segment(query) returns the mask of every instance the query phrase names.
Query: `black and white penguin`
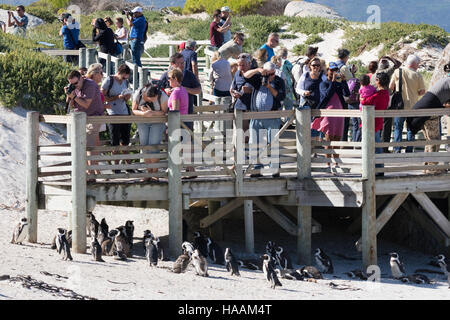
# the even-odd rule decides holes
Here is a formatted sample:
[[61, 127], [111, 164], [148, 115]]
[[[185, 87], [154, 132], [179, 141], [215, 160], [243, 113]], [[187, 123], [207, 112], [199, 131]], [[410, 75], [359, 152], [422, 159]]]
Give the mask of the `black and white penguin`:
[[315, 260], [318, 267], [321, 271], [323, 273], [328, 274], [332, 274], [334, 271], [333, 265], [331, 259], [328, 255], [326, 255], [324, 251], [320, 248], [317, 248], [315, 252]]
[[198, 232], [194, 232], [194, 236], [193, 243], [194, 248], [199, 250], [201, 254], [205, 257], [207, 257], [209, 256], [207, 240], [201, 233], [197, 231]]
[[109, 227], [107, 223], [106, 224], [106, 219], [104, 218], [103, 217], [100, 223], [100, 228], [103, 229], [107, 234], [109, 231]]
[[63, 253], [63, 260], [70, 260], [72, 261], [73, 259], [70, 252], [70, 248], [69, 244], [67, 240], [67, 230], [62, 228], [58, 228], [58, 232], [56, 242], [57, 250], [60, 255], [62, 251]]
[[215, 242], [209, 237], [207, 239], [207, 245], [209, 256], [213, 263], [215, 264], [224, 265], [225, 261], [224, 260], [224, 253], [222, 249], [219, 245], [219, 244]]
[[115, 236], [114, 239], [114, 255], [118, 257], [121, 260], [125, 260], [124, 257], [131, 257], [131, 255], [129, 243], [127, 236], [126, 238], [126, 233], [125, 228], [122, 226], [117, 228], [118, 232]]
[[99, 229], [100, 224], [99, 223], [96, 219], [92, 212], [88, 212], [87, 215], [88, 220], [87, 229], [87, 233], [89, 237], [95, 236], [96, 237], [97, 237]]
[[406, 276], [399, 278], [402, 282], [407, 283], [426, 284], [430, 284], [431, 282], [429, 278], [425, 275], [417, 273], [414, 273], [414, 274]]
[[297, 280], [301, 281], [304, 280], [304, 275], [300, 273], [300, 271], [299, 270], [287, 269], [277, 269], [275, 270], [278, 276], [284, 279], [293, 280]]
[[91, 253], [94, 259], [94, 261], [102, 262], [106, 262], [102, 259], [102, 250], [101, 246], [98, 241], [97, 238], [93, 237], [92, 236], [91, 249]]
[[436, 257], [439, 266], [447, 278], [449, 288], [450, 290], [450, 261], [442, 254], [441, 254]]
[[144, 230], [144, 234], [142, 239], [143, 245], [144, 250], [146, 250], [146, 240], [149, 239], [153, 239], [154, 237], [150, 230], [146, 229], [148, 230]]
[[282, 286], [282, 285], [278, 278], [277, 274], [275, 270], [273, 261], [271, 256], [267, 254], [262, 255], [263, 261], [263, 271], [267, 281], [270, 283], [271, 288], [275, 289], [276, 286]]
[[347, 275], [351, 278], [358, 278], [362, 280], [367, 280], [368, 278], [367, 274], [364, 271], [357, 269], [344, 273]]
[[274, 242], [272, 241], [268, 241], [268, 243], [266, 245], [266, 254], [270, 255], [272, 258], [276, 257], [276, 252], [275, 248], [276, 246]]
[[186, 253], [184, 253], [178, 257], [175, 262], [174, 262], [172, 271], [175, 273], [184, 273], [187, 268], [191, 260], [190, 256]]
[[316, 268], [313, 266], [306, 266], [300, 269], [300, 273], [306, 278], [315, 279], [323, 279], [322, 273]]
[[232, 276], [233, 275], [240, 276], [239, 269], [239, 265], [230, 248], [226, 248], [224, 257], [226, 265], [226, 268], [229, 273], [230, 271]]
[[114, 240], [119, 231], [116, 229], [112, 229], [114, 230], [109, 231], [106, 239], [101, 244], [102, 250], [102, 254], [105, 255], [112, 256], [114, 252]]
[[125, 224], [126, 236], [127, 239], [129, 244], [130, 250], [133, 248], [134, 227], [134, 226], [133, 222], [135, 221], [128, 220]]
[[245, 268], [251, 270], [258, 270], [262, 271], [263, 259], [247, 259], [245, 260], [237, 260], [238, 265], [243, 268]]
[[153, 238], [154, 242], [155, 246], [156, 244], [158, 255], [158, 259], [160, 259], [162, 261], [167, 261], [168, 259], [165, 254], [165, 251], [162, 245], [159, 237], [155, 237]]
[[182, 247], [183, 253], [188, 255], [191, 258], [194, 251], [195, 250], [193, 245], [190, 242], [186, 241], [182, 243]]
[[192, 263], [196, 271], [197, 275], [203, 276], [204, 277], [208, 277], [208, 264], [206, 258], [202, 256], [202, 255], [198, 249], [195, 249], [192, 255]]
[[100, 245], [105, 241], [109, 239], [108, 235], [108, 231], [100, 225], [98, 232], [97, 239]]
[[146, 253], [146, 258], [150, 266], [157, 266], [158, 260], [158, 249], [154, 239], [150, 238], [147, 238], [145, 241]]
[[291, 260], [287, 252], [285, 252], [283, 248], [279, 246], [275, 248], [277, 263], [281, 268], [282, 269], [291, 269], [293, 268]]
[[27, 218], [24, 217], [20, 219], [20, 220], [14, 229], [12, 237], [11, 243], [16, 244], [21, 244], [25, 240], [28, 235], [28, 227], [29, 227]]
[[396, 252], [392, 252], [394, 253], [390, 253], [390, 263], [391, 271], [393, 278], [398, 279], [399, 279], [406, 276], [406, 274], [404, 266], [402, 262], [400, 261], [399, 256]]

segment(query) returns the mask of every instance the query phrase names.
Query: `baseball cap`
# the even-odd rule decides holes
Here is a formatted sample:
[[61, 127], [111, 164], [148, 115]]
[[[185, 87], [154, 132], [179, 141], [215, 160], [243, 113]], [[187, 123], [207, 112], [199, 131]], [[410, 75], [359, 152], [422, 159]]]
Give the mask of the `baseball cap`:
[[137, 6], [136, 8], [135, 6], [134, 10], [133, 8], [131, 12], [134, 13], [138, 12], [142, 13], [143, 11], [142, 7]]
[[196, 41], [191, 39], [190, 39], [186, 41], [185, 47], [188, 48], [194, 48], [196, 45]]
[[186, 42], [181, 42], [179, 46], [179, 48], [184, 50], [186, 45]]
[[334, 62], [329, 62], [328, 68], [332, 70], [337, 69], [339, 69], [338, 65]]
[[222, 12], [230, 12], [231, 11], [229, 7], [227, 6], [223, 6], [221, 9]]

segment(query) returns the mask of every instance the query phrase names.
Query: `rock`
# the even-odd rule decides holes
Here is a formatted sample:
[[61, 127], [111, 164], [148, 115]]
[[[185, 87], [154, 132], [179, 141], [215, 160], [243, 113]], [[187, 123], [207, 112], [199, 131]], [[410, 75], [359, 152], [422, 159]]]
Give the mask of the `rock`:
[[257, 13], [266, 16], [279, 15], [283, 15], [285, 11], [285, 8], [291, 0], [267, 0], [260, 9], [257, 10]]
[[[29, 14], [25, 12], [25, 14], [28, 18], [29, 22], [28, 23], [27, 29], [30, 29], [35, 27], [39, 25], [44, 23], [45, 22], [41, 19], [35, 16]], [[2, 21], [6, 23], [7, 26], [8, 20], [8, 15], [7, 10], [0, 9], [0, 21]], [[7, 31], [13, 29], [8, 27], [7, 27]], [[16, 16], [18, 15], [16, 14], [15, 14]]]
[[444, 71], [444, 65], [445, 65], [450, 62], [450, 43], [449, 43], [442, 52], [441, 58], [437, 60], [435, 64], [435, 69], [432, 78], [430, 82], [430, 85], [432, 85], [437, 81], [442, 78], [446, 77], [447, 75]]
[[287, 4], [284, 10], [284, 15], [287, 16], [303, 17], [310, 16], [327, 18], [334, 19], [341, 19], [342, 17], [336, 12], [332, 9], [326, 6], [314, 3], [307, 2], [303, 1], [292, 1]]

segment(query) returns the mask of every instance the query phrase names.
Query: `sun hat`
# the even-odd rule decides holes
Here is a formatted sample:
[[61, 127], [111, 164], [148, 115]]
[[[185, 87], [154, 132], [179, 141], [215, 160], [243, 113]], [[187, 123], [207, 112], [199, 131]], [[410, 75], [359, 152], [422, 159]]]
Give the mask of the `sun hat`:
[[229, 7], [227, 6], [223, 6], [221, 9], [222, 12], [230, 12], [231, 11]]
[[134, 13], [138, 12], [142, 13], [143, 11], [142, 7], [137, 6], [136, 8], [135, 6], [134, 10], [133, 8], [131, 12]]

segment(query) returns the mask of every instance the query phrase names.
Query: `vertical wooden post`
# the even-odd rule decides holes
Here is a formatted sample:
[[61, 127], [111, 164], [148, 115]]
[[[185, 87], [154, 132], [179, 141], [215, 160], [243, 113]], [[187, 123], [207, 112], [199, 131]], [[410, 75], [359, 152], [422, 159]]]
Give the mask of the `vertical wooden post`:
[[174, 47], [171, 45], [169, 45], [169, 59], [174, 53]]
[[[297, 158], [297, 176], [299, 181], [300, 181], [311, 176], [311, 109], [296, 109], [296, 136]], [[297, 209], [297, 258], [299, 264], [311, 264], [311, 246], [312, 224], [312, 210], [311, 206], [302, 206], [300, 202]]]
[[249, 253], [253, 254], [254, 252], [254, 233], [253, 212], [253, 201], [251, 200], [244, 200], [244, 208], [245, 230], [245, 237], [246, 249], [247, 253]]
[[[71, 144], [71, 138], [72, 134], [71, 130], [72, 126], [71, 123], [71, 119], [69, 119], [69, 120], [66, 124], [66, 142], [69, 144]], [[72, 223], [72, 213], [71, 208], [68, 212], [68, 230], [73, 230]]]
[[169, 256], [176, 258], [180, 254], [182, 242], [182, 192], [181, 169], [181, 159], [179, 153], [175, 151], [180, 143], [180, 115], [179, 111], [169, 111], [168, 118], [168, 150], [169, 154], [168, 161], [168, 183], [169, 215]]
[[109, 54], [107, 54], [106, 65], [105, 72], [106, 70], [106, 75], [108, 76], [112, 74], [111, 65], [111, 55]]
[[136, 91], [139, 87], [139, 76], [138, 65], [134, 64], [133, 65], [133, 91]]
[[364, 204], [362, 208], [362, 254], [363, 266], [365, 270], [370, 265], [377, 265], [377, 254], [376, 209], [375, 182], [375, 110], [374, 106], [366, 106], [363, 108], [362, 119], [362, 172], [364, 199]]
[[71, 134], [71, 149], [72, 171], [72, 225], [73, 229], [72, 234], [72, 247], [75, 253], [85, 253], [86, 249], [86, 166], [86, 113], [82, 112], [75, 112], [71, 114], [72, 119]]
[[145, 86], [148, 82], [148, 76], [149, 70], [145, 68], [140, 67], [138, 68], [139, 78], [139, 88], [141, 88]]
[[95, 58], [96, 52], [97, 52], [95, 48], [89, 48], [85, 49], [87, 50], [86, 67], [88, 67], [92, 64], [95, 63]]
[[79, 51], [79, 65], [80, 69], [82, 67], [86, 67], [86, 57], [87, 59], [86, 54], [86, 48], [80, 48]]
[[37, 237], [38, 203], [38, 192], [37, 188], [38, 184], [38, 154], [39, 132], [39, 112], [32, 111], [34, 112], [27, 112], [27, 138], [26, 161], [26, 213], [29, 225], [28, 234], [28, 241], [32, 243], [37, 243]]
[[243, 192], [243, 169], [245, 150], [244, 140], [243, 125], [242, 111], [235, 109], [234, 112], [234, 138], [235, 149], [234, 153], [235, 169], [235, 176], [236, 174], [235, 183], [235, 193], [236, 197], [240, 197]]

